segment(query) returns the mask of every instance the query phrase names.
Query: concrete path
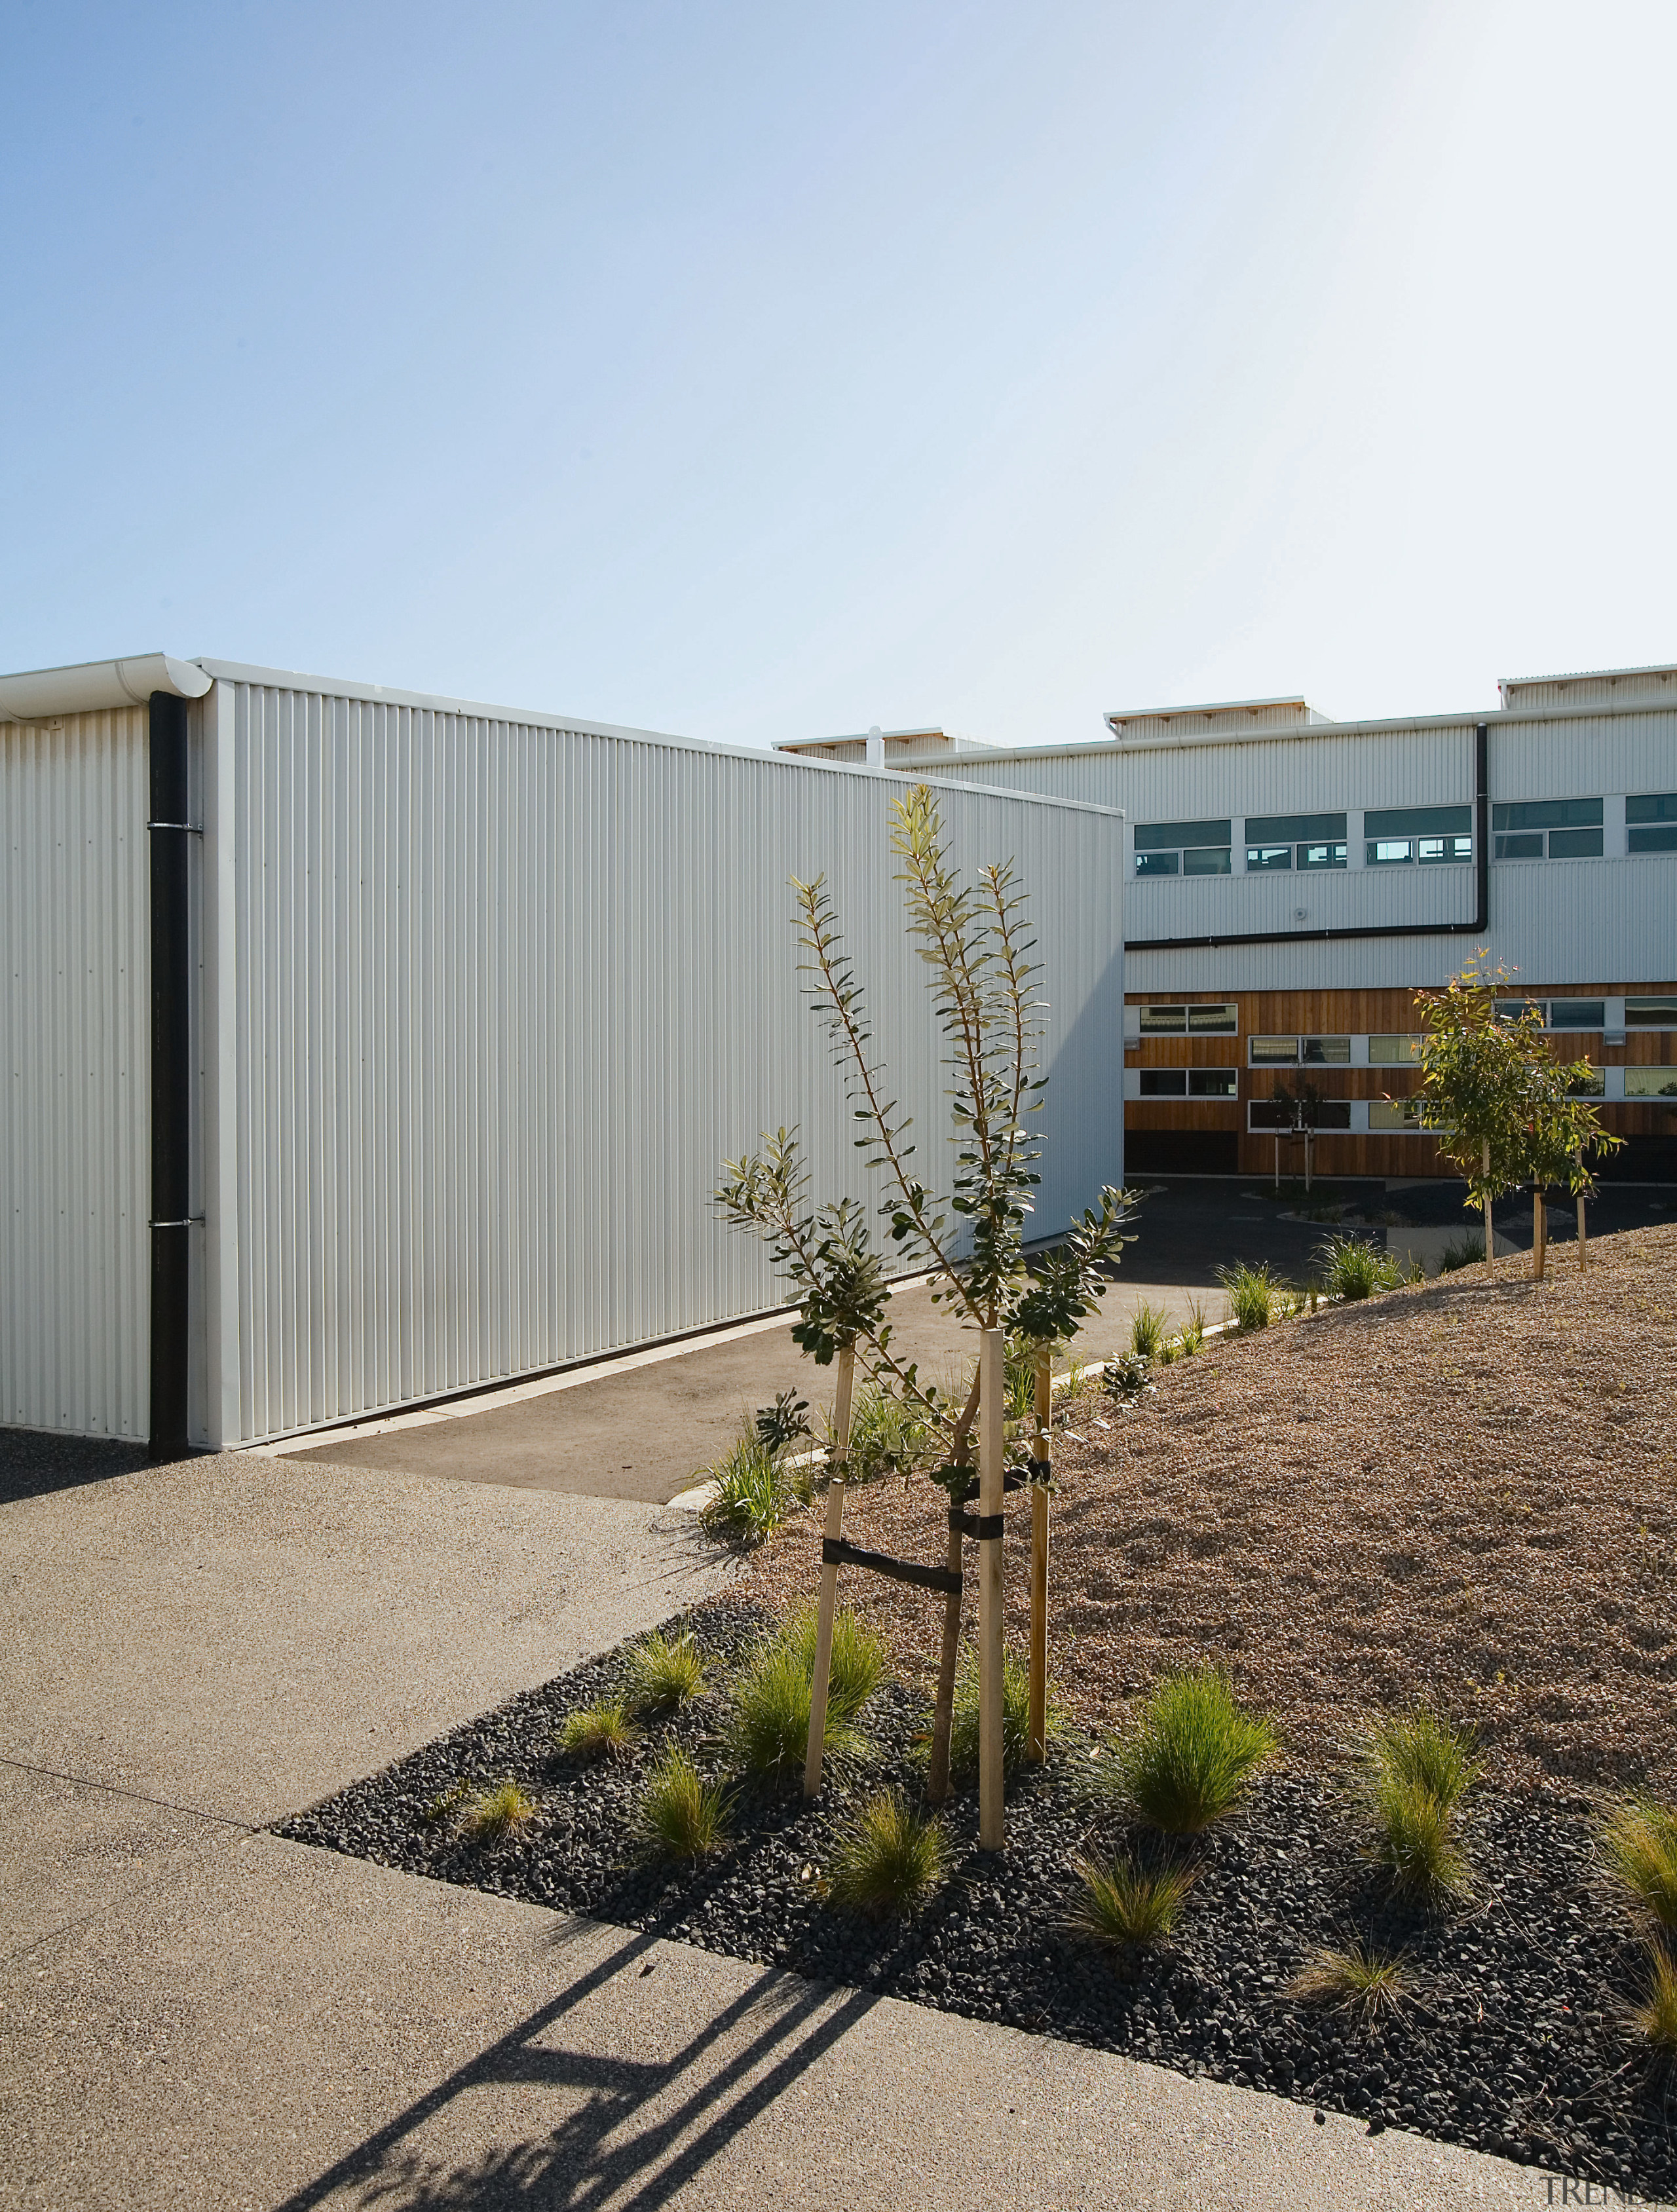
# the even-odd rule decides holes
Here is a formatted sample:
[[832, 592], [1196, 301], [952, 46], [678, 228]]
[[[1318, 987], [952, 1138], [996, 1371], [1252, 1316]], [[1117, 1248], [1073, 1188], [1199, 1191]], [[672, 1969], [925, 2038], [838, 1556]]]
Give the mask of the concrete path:
[[633, 1505], [287, 1462], [219, 1459], [125, 1474], [0, 1505], [0, 2207], [1534, 2207], [1546, 2201], [1540, 2176], [1393, 2132], [1382, 2135], [1277, 2100], [742, 1965], [276, 1840], [259, 1826], [716, 1584], [720, 1571], [684, 1519]]
[[[833, 1370], [817, 1368], [793, 1340], [789, 1322], [777, 1321], [717, 1332], [707, 1337], [496, 1391], [271, 1448], [290, 1460], [362, 1467], [561, 1493], [662, 1502], [684, 1490], [732, 1444], [755, 1409], [789, 1389], [809, 1400], [817, 1430], [830, 1409]], [[976, 1342], [922, 1286], [900, 1292], [892, 1302], [893, 1352], [948, 1389], [969, 1371]], [[1145, 1298], [1181, 1325], [1196, 1297], [1213, 1321], [1225, 1310], [1222, 1292], [1195, 1285], [1139, 1285], [1120, 1281], [1079, 1339], [1076, 1356], [1097, 1360], [1128, 1346], [1133, 1311]]]

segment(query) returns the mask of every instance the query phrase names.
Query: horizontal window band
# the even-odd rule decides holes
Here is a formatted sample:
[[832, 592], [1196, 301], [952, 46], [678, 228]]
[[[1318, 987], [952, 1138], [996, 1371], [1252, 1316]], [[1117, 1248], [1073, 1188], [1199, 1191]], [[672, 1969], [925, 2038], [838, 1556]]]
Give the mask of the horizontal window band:
[[1658, 823], [1677, 824], [1677, 793], [1671, 793], [1633, 795], [1626, 798], [1625, 817], [1628, 825]]
[[1137, 851], [1166, 848], [1227, 847], [1231, 844], [1231, 818], [1136, 824], [1133, 844]]
[[1254, 845], [1345, 841], [1347, 836], [1347, 817], [1344, 812], [1290, 815], [1269, 817], [1245, 817], [1244, 827], [1245, 841]]
[[1369, 839], [1400, 839], [1452, 834], [1470, 834], [1473, 828], [1473, 809], [1468, 804], [1458, 806], [1423, 807], [1365, 811], [1364, 817], [1364, 835]]
[[1498, 832], [1534, 831], [1563, 829], [1601, 827], [1603, 823], [1603, 805], [1601, 798], [1502, 803], [1492, 805], [1492, 830]]

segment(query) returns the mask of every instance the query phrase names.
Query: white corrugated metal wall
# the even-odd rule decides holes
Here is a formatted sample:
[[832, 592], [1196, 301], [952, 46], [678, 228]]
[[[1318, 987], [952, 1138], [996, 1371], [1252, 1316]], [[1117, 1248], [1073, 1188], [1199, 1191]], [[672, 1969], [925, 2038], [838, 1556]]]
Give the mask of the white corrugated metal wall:
[[0, 1423], [143, 1440], [149, 1421], [149, 912], [145, 821], [149, 771], [145, 708], [67, 716], [53, 726], [0, 723], [0, 914], [5, 954], [0, 981], [0, 1064], [4, 1066], [3, 1194], [0, 1203]]
[[[707, 1200], [720, 1162], [781, 1121], [802, 1121], [822, 1191], [857, 1185], [850, 1123], [793, 970], [787, 876], [825, 871], [836, 888], [884, 1053], [929, 1155], [948, 1127], [920, 963], [904, 943], [887, 838], [892, 781], [799, 762], [542, 726], [222, 675], [206, 719], [210, 1000], [237, 1023], [207, 1115], [213, 1387], [204, 1418], [212, 1440], [257, 1440], [543, 1368], [770, 1306], [782, 1295], [759, 1248], [722, 1230]], [[1054, 1226], [1121, 1172], [1121, 826], [1110, 814], [949, 790], [944, 809], [966, 860], [1013, 855], [1029, 882], [1051, 1000], [1048, 1159], [1039, 1219]]]

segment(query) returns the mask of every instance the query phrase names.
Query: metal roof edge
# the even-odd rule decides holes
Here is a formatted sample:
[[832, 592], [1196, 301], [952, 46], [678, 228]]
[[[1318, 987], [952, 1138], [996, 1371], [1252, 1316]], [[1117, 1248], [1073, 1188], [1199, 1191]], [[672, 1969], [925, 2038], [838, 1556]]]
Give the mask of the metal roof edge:
[[209, 690], [210, 678], [197, 664], [156, 652], [0, 675], [0, 720], [27, 723], [83, 713], [112, 711], [146, 704], [153, 692], [162, 691], [190, 699], [202, 696]]
[[[911, 785], [922, 780], [917, 773], [900, 768], [869, 768], [866, 763], [817, 759], [763, 748], [459, 699], [203, 657], [193, 665], [215, 679], [453, 714], [526, 727], [567, 732], [623, 742], [665, 746], [764, 764], [785, 772], [872, 777]], [[1121, 817], [1124, 810], [1099, 804], [987, 785], [962, 783], [957, 777], [939, 777], [939, 787], [959, 787], [984, 797], [1006, 797], [1040, 805]], [[969, 761], [977, 756], [945, 756]]]

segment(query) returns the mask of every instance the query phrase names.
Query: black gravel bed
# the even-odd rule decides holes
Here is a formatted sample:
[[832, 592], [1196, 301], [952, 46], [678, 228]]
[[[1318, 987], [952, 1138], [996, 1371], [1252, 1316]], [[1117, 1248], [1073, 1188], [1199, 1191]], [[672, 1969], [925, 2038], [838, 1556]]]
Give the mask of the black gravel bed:
[[[628, 1857], [630, 1815], [644, 1769], [666, 1741], [682, 1741], [705, 1763], [723, 1708], [716, 1688], [620, 1758], [585, 1765], [554, 1750], [553, 1733], [568, 1713], [617, 1688], [623, 1662], [615, 1652], [526, 1692], [275, 1829], [278, 1834], [406, 1870], [687, 1942], [719, 1953], [1142, 2059], [1434, 2137], [1662, 2201], [1677, 2195], [1677, 2082], [1655, 2076], [1625, 2027], [1624, 2008], [1643, 1983], [1644, 1954], [1600, 1886], [1588, 1814], [1481, 1791], [1464, 1824], [1479, 1884], [1470, 1905], [1439, 1916], [1396, 1905], [1365, 1856], [1346, 1801], [1329, 1782], [1291, 1771], [1265, 1777], [1242, 1812], [1194, 1849], [1200, 1870], [1174, 1947], [1118, 1963], [1063, 1927], [1079, 1890], [1071, 1860], [1148, 1844], [1093, 1811], [1078, 1778], [1093, 1746], [1076, 1731], [1010, 1791], [1005, 1853], [977, 1852], [975, 1792], [956, 1796], [947, 1811], [953, 1875], [915, 1917], [878, 1924], [833, 1908], [821, 1889], [833, 1826], [882, 1783], [918, 1787], [926, 1716], [921, 1701], [888, 1684], [866, 1708], [866, 1753], [831, 1763], [822, 1802], [805, 1809], [798, 1790], [740, 1792], [729, 1847], [699, 1868], [646, 1864]], [[1398, 2016], [1376, 2026], [1289, 1998], [1286, 1984], [1316, 1949], [1352, 1940], [1405, 1958], [1413, 1996]], [[437, 1800], [511, 1777], [540, 1801], [539, 1816], [520, 1837], [486, 1849], [466, 1842]], [[724, 1597], [684, 1618], [720, 1667], [736, 1662], [769, 1621], [761, 1609]]]

